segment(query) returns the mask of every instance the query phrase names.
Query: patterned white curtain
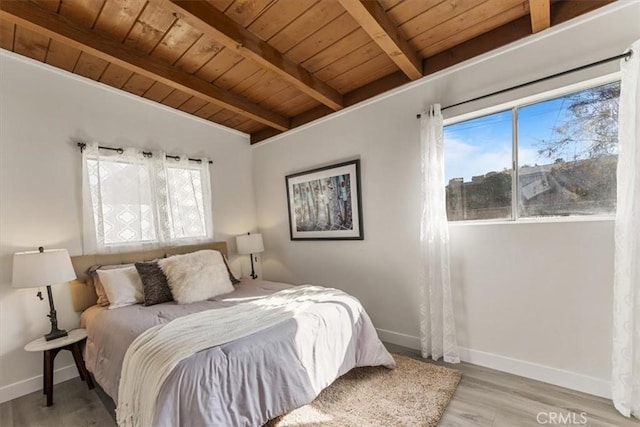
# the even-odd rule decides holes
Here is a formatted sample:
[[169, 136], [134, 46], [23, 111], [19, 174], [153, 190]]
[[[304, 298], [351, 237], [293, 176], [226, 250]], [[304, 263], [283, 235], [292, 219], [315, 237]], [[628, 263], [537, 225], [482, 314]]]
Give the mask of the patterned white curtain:
[[83, 152], [83, 236], [85, 253], [105, 253], [123, 250], [136, 250], [164, 246], [168, 244], [195, 243], [212, 239], [211, 191], [208, 159], [203, 159], [199, 162], [190, 162], [187, 158], [177, 160], [167, 159], [164, 152], [155, 152], [146, 157], [139, 149], [127, 148], [120, 152], [98, 149], [98, 144], [87, 144]]
[[630, 58], [621, 62], [622, 75], [619, 112], [619, 153], [617, 175], [617, 208], [615, 228], [615, 272], [614, 285], [612, 373], [613, 399], [616, 408], [625, 416], [640, 418], [640, 81], [640, 39], [632, 45], [633, 54]]
[[212, 227], [210, 177], [208, 159], [203, 159], [199, 162], [190, 161], [185, 156], [177, 160], [168, 158], [162, 152], [153, 155], [153, 161], [158, 199], [158, 216], [162, 222], [159, 229], [164, 241], [188, 240], [192, 242], [196, 240], [213, 238]]
[[443, 134], [443, 120], [439, 104], [435, 104], [421, 115], [420, 132], [421, 145], [422, 183], [421, 260], [422, 265], [421, 284], [421, 351], [424, 358], [431, 356], [435, 361], [442, 356], [447, 363], [459, 363], [459, 358], [454, 319], [450, 278], [449, 245], [449, 235], [446, 211]]

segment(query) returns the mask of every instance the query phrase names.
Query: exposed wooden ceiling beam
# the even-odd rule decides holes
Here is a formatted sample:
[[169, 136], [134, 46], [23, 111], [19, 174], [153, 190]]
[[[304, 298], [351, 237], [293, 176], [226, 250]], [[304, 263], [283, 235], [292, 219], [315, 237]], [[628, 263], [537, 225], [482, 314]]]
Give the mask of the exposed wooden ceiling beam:
[[229, 49], [248, 59], [253, 61], [262, 67], [276, 74], [289, 84], [325, 105], [335, 110], [343, 109], [343, 98], [339, 92], [314, 76], [303, 67], [287, 58], [266, 42], [262, 40], [208, 3], [204, 1], [152, 0], [160, 6], [173, 11], [195, 28], [212, 37]]
[[138, 51], [125, 45], [101, 36], [88, 29], [72, 23], [56, 13], [44, 9], [31, 2], [25, 1], [0, 1], [0, 17], [8, 21], [56, 40], [100, 58], [194, 96], [215, 104], [276, 129], [283, 131], [289, 129], [289, 119], [259, 106], [246, 99], [219, 88], [201, 79], [142, 54]]
[[[425, 76], [461, 62], [521, 39], [531, 34], [531, 27], [529, 18], [525, 16], [481, 35], [428, 58], [424, 60]], [[551, 26], [556, 25], [574, 18], [603, 6], [616, 0], [582, 0], [580, 1], [563, 1], [553, 3], [551, 7]]]
[[[424, 60], [425, 75], [431, 74], [525, 37], [531, 34], [531, 27], [529, 17], [525, 16], [452, 48]], [[407, 79], [400, 71], [382, 78], [344, 95], [345, 106], [351, 106], [363, 100], [400, 86], [407, 83]], [[568, 2], [556, 2], [551, 7], [551, 24], [556, 25], [601, 7], [616, 0], [583, 0]], [[290, 119], [292, 129], [332, 113], [325, 108], [317, 107]], [[257, 143], [282, 133], [274, 129], [265, 129], [251, 134], [251, 144]]]
[[390, 19], [382, 7], [377, 1], [365, 0], [338, 0], [342, 5], [355, 20], [412, 81], [422, 77], [423, 73], [423, 66], [422, 61], [418, 54], [404, 38], [400, 34], [396, 26]]
[[[350, 106], [410, 82], [410, 79], [401, 71], [388, 75], [344, 95], [345, 101], [345, 107]], [[332, 113], [326, 106], [320, 105], [291, 118], [291, 128], [298, 127]], [[280, 131], [273, 129], [265, 129], [251, 134], [251, 145], [282, 133]]]
[[360, 102], [378, 95], [405, 84], [411, 81], [401, 70], [392, 74], [385, 76], [366, 85], [356, 89], [346, 94], [345, 95], [345, 100], [346, 106], [351, 106]]
[[531, 34], [530, 22], [529, 17], [525, 16], [517, 20], [510, 22], [489, 32], [430, 57], [426, 58], [424, 64], [426, 75], [431, 74], [505, 45], [523, 38]]
[[534, 34], [538, 32], [546, 29], [550, 27], [551, 23], [551, 11], [550, 0], [529, 0], [529, 4], [531, 25], [531, 29]]

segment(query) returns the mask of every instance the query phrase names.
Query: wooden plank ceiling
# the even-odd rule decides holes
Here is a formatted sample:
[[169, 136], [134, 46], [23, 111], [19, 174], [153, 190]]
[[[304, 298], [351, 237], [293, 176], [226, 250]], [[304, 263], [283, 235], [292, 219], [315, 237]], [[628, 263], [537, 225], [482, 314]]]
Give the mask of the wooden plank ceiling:
[[181, 1], [173, 0], [1, 0], [0, 5], [0, 47], [185, 112], [249, 134], [254, 143], [427, 75], [601, 7], [613, 0], [234, 0]]

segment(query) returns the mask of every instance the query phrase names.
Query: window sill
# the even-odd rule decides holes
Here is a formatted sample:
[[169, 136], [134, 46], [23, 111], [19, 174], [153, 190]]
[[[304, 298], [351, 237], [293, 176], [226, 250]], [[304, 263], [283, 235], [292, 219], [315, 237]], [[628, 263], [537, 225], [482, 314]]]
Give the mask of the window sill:
[[515, 220], [480, 220], [458, 221], [449, 221], [447, 225], [456, 227], [479, 226], [504, 225], [532, 224], [551, 223], [563, 223], [588, 222], [615, 221], [615, 215], [598, 215], [596, 216], [571, 216], [553, 217], [531, 218], [527, 218]]

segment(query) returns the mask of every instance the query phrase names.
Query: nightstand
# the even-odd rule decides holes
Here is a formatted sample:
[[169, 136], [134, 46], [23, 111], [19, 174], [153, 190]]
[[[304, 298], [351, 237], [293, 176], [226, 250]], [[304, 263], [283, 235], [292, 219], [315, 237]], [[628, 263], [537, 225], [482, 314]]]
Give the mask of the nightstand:
[[90, 375], [86, 369], [84, 362], [80, 345], [82, 341], [86, 339], [87, 334], [85, 329], [75, 329], [68, 332], [68, 336], [48, 341], [43, 337], [31, 342], [24, 347], [25, 351], [35, 352], [44, 351], [43, 378], [43, 393], [47, 398], [47, 406], [53, 405], [53, 382], [54, 360], [59, 351], [64, 350], [69, 350], [72, 354], [81, 379], [87, 383], [89, 389], [93, 389], [94, 385]]

